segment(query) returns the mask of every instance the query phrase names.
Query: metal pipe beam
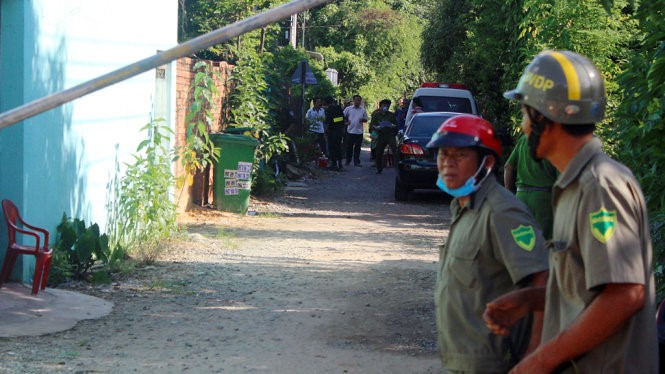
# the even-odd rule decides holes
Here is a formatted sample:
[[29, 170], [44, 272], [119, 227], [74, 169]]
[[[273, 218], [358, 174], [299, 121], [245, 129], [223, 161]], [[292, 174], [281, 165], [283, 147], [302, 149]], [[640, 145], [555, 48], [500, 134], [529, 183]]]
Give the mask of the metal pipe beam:
[[106, 74], [73, 87], [28, 103], [0, 114], [0, 129], [4, 128], [93, 92], [122, 81], [175, 60], [192, 54], [209, 47], [229, 40], [237, 36], [270, 24], [306, 10], [326, 3], [331, 0], [295, 0], [285, 4], [192, 39], [175, 47]]

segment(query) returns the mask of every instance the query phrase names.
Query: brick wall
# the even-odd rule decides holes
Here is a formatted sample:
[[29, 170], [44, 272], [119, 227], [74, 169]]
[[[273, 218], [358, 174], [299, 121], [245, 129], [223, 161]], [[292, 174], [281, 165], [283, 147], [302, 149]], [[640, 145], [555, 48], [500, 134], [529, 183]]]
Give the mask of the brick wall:
[[[190, 90], [195, 74], [192, 70], [194, 65], [200, 60], [185, 57], [177, 60], [176, 87], [176, 146], [184, 146], [186, 135], [186, 125], [185, 120], [193, 98]], [[226, 127], [225, 119], [229, 109], [228, 99], [231, 88], [229, 80], [233, 66], [225, 62], [206, 61], [214, 73], [213, 78], [219, 93], [214, 99], [216, 107], [214, 111], [214, 122], [211, 132], [218, 132]], [[188, 197], [184, 196], [181, 197], [178, 205], [185, 210], [193, 203], [199, 205], [204, 204], [212, 200], [211, 187], [212, 182], [211, 175], [197, 175]], [[181, 163], [176, 161], [175, 172], [177, 177], [182, 176], [183, 170]]]

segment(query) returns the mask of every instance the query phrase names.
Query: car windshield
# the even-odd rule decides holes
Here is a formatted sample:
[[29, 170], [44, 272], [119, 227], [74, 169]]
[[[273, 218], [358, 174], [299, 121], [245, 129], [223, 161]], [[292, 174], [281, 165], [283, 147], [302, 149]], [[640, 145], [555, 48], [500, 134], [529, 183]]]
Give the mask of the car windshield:
[[417, 99], [421, 105], [422, 111], [427, 112], [444, 111], [462, 113], [472, 113], [472, 109], [470, 100], [466, 98], [436, 96], [419, 96]]
[[413, 137], [429, 137], [439, 128], [442, 123], [451, 116], [420, 116], [416, 115], [409, 124], [407, 132], [408, 136]]

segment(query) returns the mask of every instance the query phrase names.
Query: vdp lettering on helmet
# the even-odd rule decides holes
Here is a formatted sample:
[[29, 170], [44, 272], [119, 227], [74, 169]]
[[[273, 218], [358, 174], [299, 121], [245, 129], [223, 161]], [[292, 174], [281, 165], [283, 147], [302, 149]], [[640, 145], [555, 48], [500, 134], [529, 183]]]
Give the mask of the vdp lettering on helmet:
[[543, 76], [529, 72], [526, 72], [524, 76], [525, 82], [535, 88], [544, 91], [551, 89], [554, 85], [554, 81]]

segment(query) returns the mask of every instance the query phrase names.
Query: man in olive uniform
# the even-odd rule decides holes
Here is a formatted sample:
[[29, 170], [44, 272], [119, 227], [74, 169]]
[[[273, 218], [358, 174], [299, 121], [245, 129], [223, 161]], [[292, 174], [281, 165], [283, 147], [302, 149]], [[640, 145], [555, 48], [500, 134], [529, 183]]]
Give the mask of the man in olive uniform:
[[377, 134], [377, 142], [375, 150], [375, 154], [377, 174], [381, 174], [383, 167], [383, 156], [386, 146], [390, 147], [392, 153], [392, 157], [395, 157], [397, 151], [396, 146], [397, 122], [395, 113], [389, 110], [391, 102], [388, 98], [383, 100], [381, 100], [379, 109], [372, 113], [370, 124], [370, 131], [375, 131]]
[[437, 186], [454, 197], [451, 203], [452, 222], [447, 241], [441, 249], [435, 292], [435, 308], [440, 358], [448, 373], [505, 373], [519, 360], [524, 352], [533, 350], [539, 341], [542, 322], [542, 313], [534, 313], [533, 318], [524, 318], [510, 337], [492, 335], [484, 324], [482, 315], [487, 302], [507, 292], [531, 285], [544, 285], [547, 277], [547, 256], [544, 239], [526, 205], [498, 183], [493, 171], [498, 165], [501, 152], [501, 144], [490, 123], [480, 117], [464, 114], [445, 120], [426, 147], [438, 149], [437, 163], [439, 172]]
[[603, 153], [601, 141], [593, 135], [595, 124], [603, 119], [606, 102], [602, 75], [590, 61], [576, 53], [565, 51], [545, 51], [535, 57], [526, 69], [516, 89], [508, 92], [503, 96], [521, 101], [523, 113], [529, 118], [523, 124], [530, 146], [537, 157], [548, 159], [561, 173], [553, 188], [554, 223], [550, 261], [550, 277], [546, 288], [529, 288], [508, 294], [490, 303], [485, 313], [486, 326], [498, 334], [507, 334], [514, 321], [527, 311], [544, 309], [545, 315], [541, 345], [515, 367], [515, 373], [548, 373], [554, 371], [566, 373], [658, 373], [658, 357], [655, 315], [655, 291], [652, 264], [652, 249], [645, 201], [639, 185], [630, 170]]
[[504, 166], [504, 186], [509, 190], [516, 193], [517, 198], [524, 202], [529, 208], [539, 224], [544, 236], [547, 240], [551, 239], [553, 218], [551, 189], [558, 175], [556, 168], [547, 160], [537, 160], [530, 154], [527, 136], [521, 136]]

